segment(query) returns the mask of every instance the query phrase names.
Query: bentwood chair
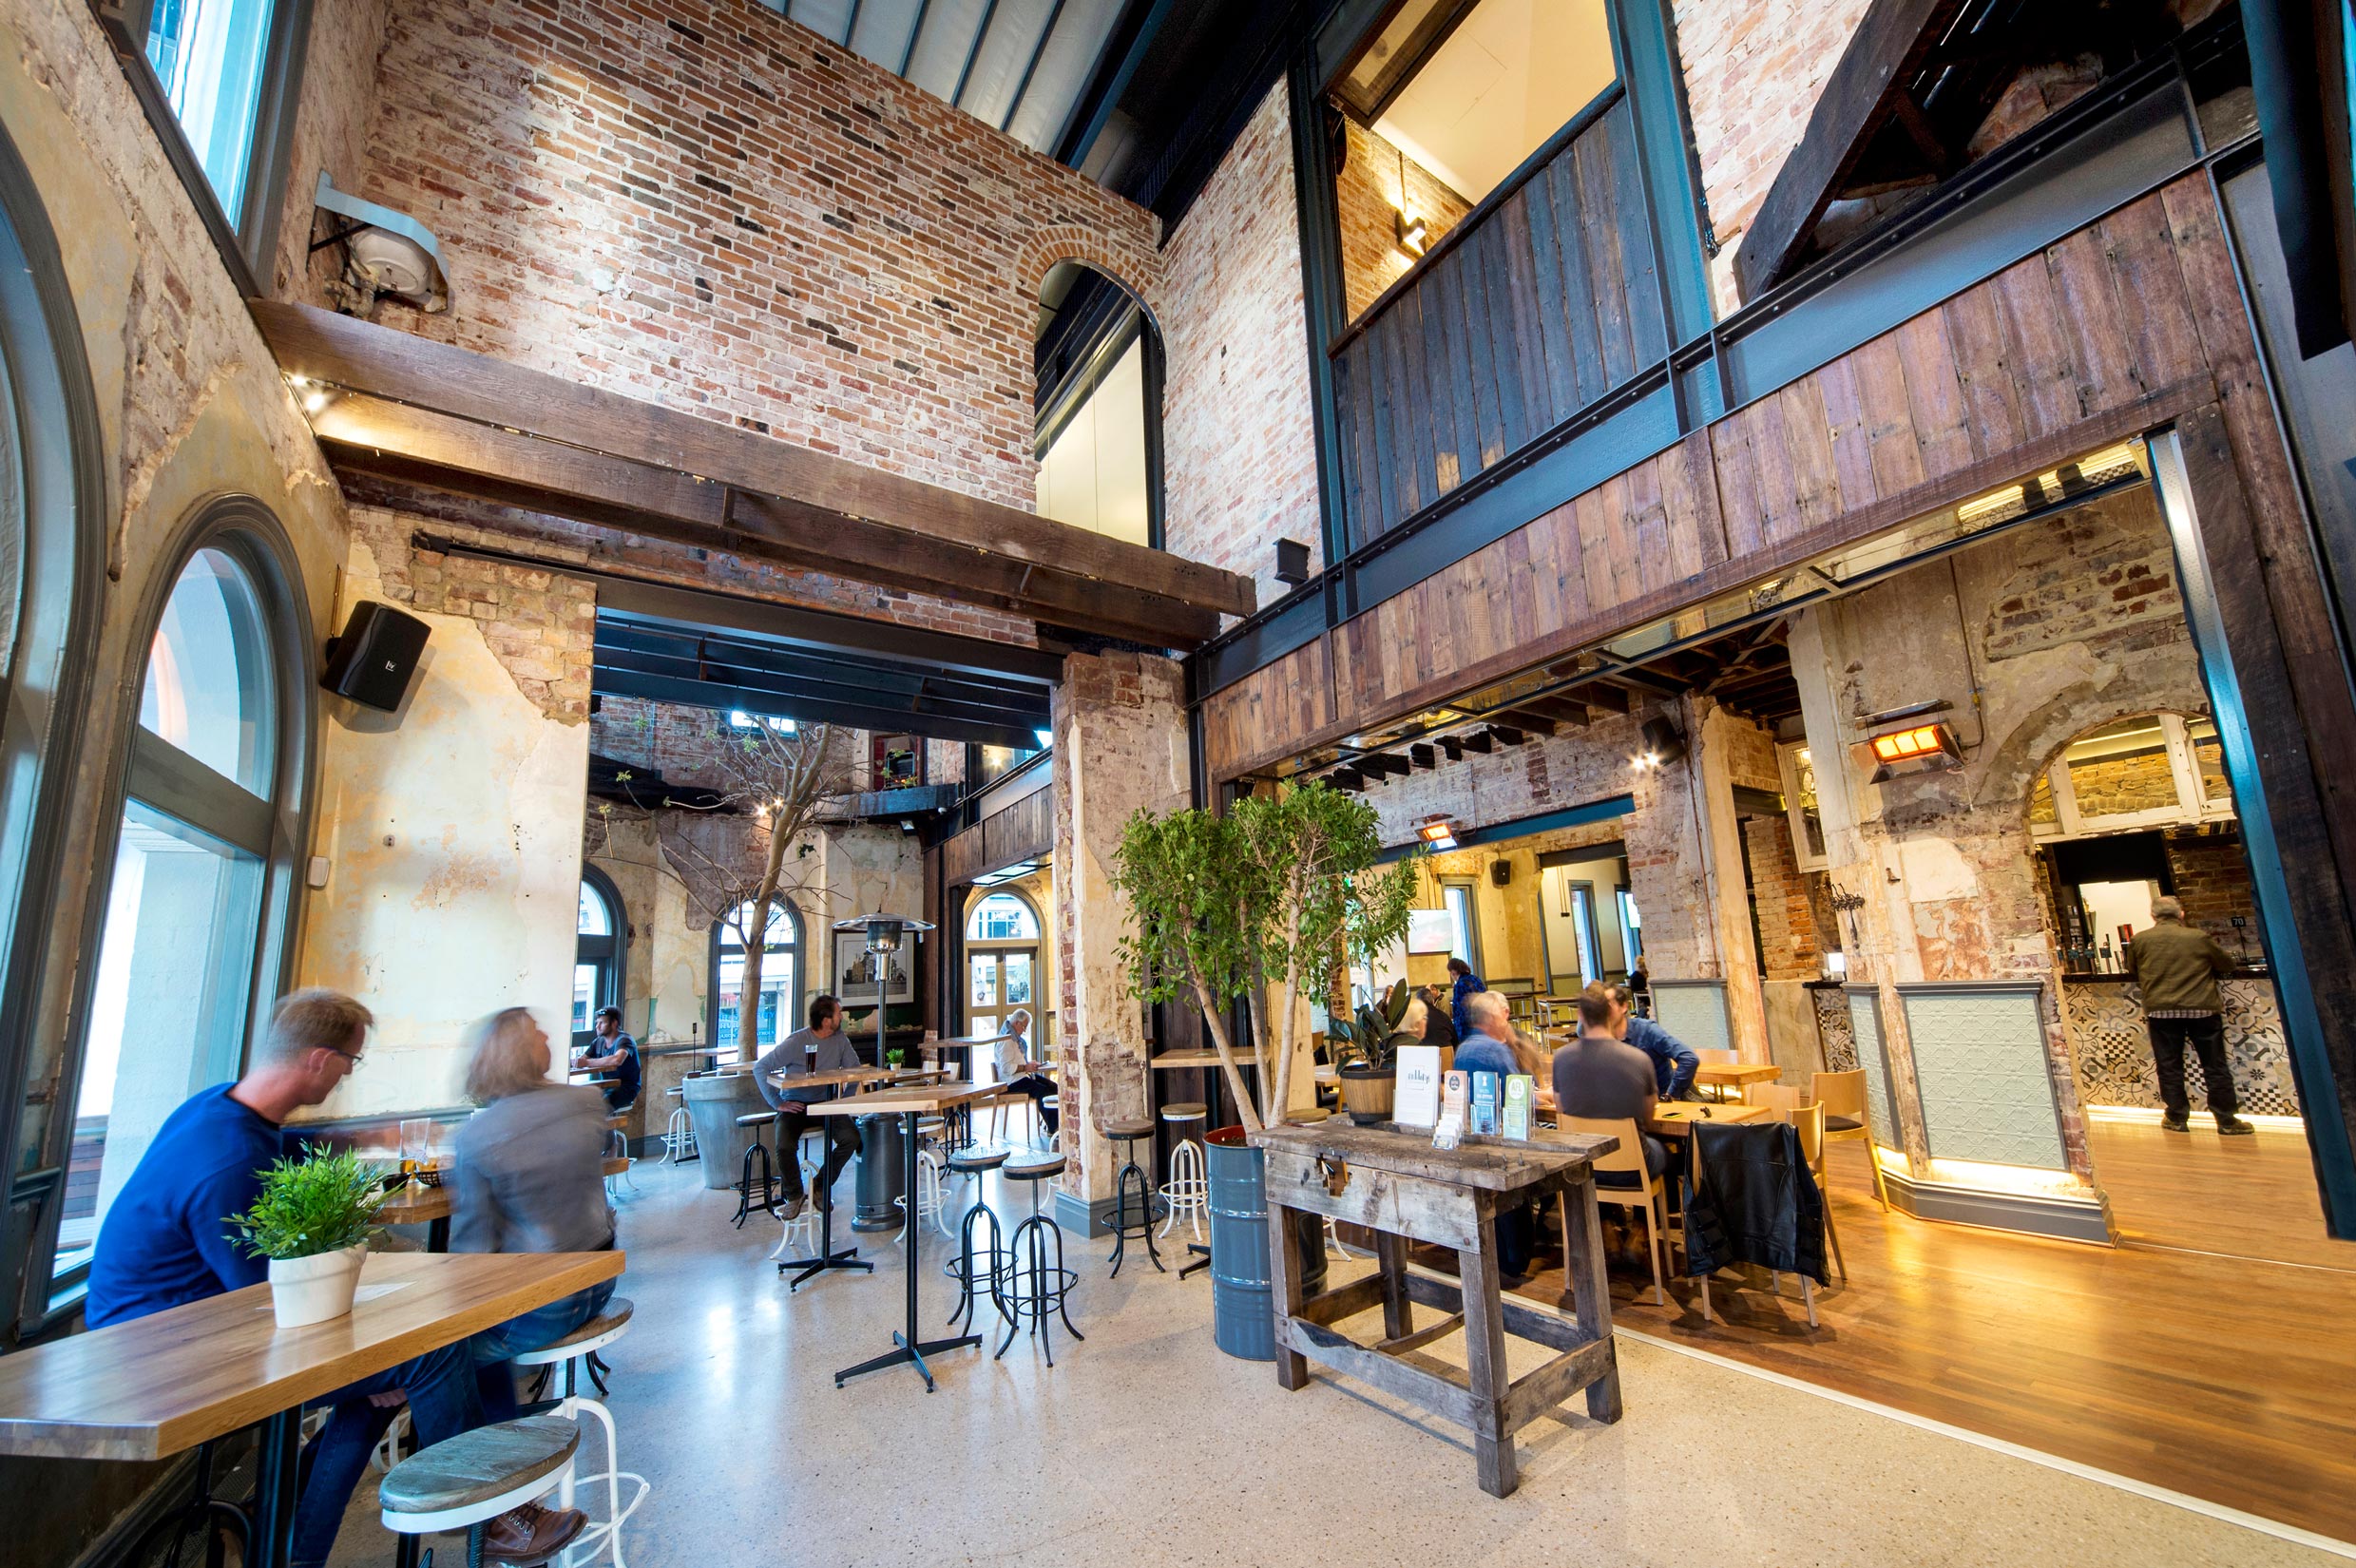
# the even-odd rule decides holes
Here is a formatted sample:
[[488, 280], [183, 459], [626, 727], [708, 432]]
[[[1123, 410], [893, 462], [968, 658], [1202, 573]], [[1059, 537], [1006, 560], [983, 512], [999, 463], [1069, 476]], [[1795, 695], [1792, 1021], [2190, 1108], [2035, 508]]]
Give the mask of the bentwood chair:
[[[1642, 1140], [1634, 1119], [1606, 1119], [1561, 1117], [1557, 1119], [1561, 1131], [1617, 1138], [1617, 1150], [1595, 1157], [1592, 1168], [1598, 1176], [1618, 1172], [1633, 1178], [1631, 1185], [1607, 1185], [1599, 1179], [1593, 1185], [1597, 1202], [1633, 1210], [1642, 1214], [1656, 1306], [1667, 1306], [1661, 1265], [1662, 1235], [1665, 1229], [1665, 1191], [1661, 1178], [1651, 1175], [1646, 1165]], [[1568, 1260], [1571, 1218], [1566, 1194], [1557, 1199]]]
[[1825, 1141], [1860, 1140], [1865, 1142], [1876, 1196], [1885, 1213], [1888, 1207], [1883, 1175], [1872, 1141], [1867, 1110], [1867, 1082], [1863, 1068], [1841, 1072], [1819, 1072], [1813, 1075], [1810, 1098], [1825, 1109]]

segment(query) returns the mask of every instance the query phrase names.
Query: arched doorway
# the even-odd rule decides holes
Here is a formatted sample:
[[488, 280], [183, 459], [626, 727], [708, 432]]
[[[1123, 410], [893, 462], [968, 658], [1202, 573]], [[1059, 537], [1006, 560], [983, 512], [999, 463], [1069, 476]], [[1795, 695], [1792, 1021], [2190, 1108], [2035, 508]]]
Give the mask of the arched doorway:
[[989, 890], [972, 903], [965, 929], [967, 1022], [969, 1034], [996, 1034], [1007, 1013], [1018, 1008], [1030, 1012], [1035, 1022], [1029, 1037], [1035, 1042], [1044, 1041], [1046, 1029], [1039, 1023], [1039, 1004], [1041, 922], [1037, 908], [1022, 893], [1004, 888]]
[[1037, 510], [1044, 516], [1158, 549], [1162, 545], [1163, 488], [1160, 413], [1165, 362], [1159, 330], [1141, 301], [1120, 280], [1082, 262], [1066, 258], [1050, 266], [1041, 283], [1035, 348], [1034, 454], [1037, 461]]

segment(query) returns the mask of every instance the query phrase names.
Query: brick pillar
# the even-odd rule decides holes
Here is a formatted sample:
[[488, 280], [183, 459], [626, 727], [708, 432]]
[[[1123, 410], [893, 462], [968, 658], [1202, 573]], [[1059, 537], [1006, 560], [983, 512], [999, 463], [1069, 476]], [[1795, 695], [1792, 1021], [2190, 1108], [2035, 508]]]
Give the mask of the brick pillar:
[[1726, 981], [1733, 1041], [1742, 1061], [1771, 1062], [1763, 992], [1730, 763], [1735, 726], [1746, 724], [1706, 698], [1688, 698], [1687, 727], [1699, 811], [1708, 908], [1718, 962], [1716, 975]]
[[1111, 1197], [1116, 1161], [1095, 1126], [1102, 1118], [1145, 1116], [1150, 1105], [1144, 1012], [1128, 986], [1117, 951], [1128, 917], [1110, 883], [1112, 862], [1125, 823], [1140, 808], [1163, 813], [1189, 804], [1189, 762], [1179, 665], [1150, 654], [1072, 654], [1053, 706], [1056, 806], [1055, 917], [1059, 923], [1063, 1147], [1069, 1161], [1059, 1198], [1059, 1219], [1072, 1228], [1095, 1231]]

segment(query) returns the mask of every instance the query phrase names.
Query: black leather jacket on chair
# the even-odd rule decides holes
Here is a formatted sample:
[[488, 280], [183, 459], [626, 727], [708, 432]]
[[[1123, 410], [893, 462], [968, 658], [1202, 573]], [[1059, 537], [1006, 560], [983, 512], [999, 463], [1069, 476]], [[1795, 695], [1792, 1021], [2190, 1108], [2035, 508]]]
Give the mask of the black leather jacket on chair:
[[1772, 1121], [1742, 1124], [1692, 1123], [1699, 1158], [1699, 1189], [1688, 1191], [1688, 1275], [1704, 1276], [1731, 1263], [1747, 1262], [1774, 1271], [1803, 1274], [1827, 1285], [1823, 1195], [1803, 1157], [1796, 1129], [1785, 1123]]

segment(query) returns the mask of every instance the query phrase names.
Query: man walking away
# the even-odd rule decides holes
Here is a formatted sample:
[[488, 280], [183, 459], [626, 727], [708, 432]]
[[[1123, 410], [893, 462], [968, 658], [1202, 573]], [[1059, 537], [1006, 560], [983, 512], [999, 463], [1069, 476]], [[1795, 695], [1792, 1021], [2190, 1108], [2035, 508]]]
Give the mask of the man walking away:
[[2184, 1071], [2184, 1052], [2189, 1042], [2197, 1056], [2205, 1081], [2207, 1101], [2221, 1135], [2248, 1135], [2252, 1126], [2237, 1117], [2237, 1099], [2224, 1049], [2218, 976], [2230, 972], [2233, 960], [2206, 932], [2185, 925], [2179, 900], [2162, 896], [2152, 904], [2154, 924], [2135, 936], [2123, 952], [2125, 972], [2138, 983], [2164, 1109], [2162, 1128], [2178, 1133], [2189, 1130], [2189, 1101]]

